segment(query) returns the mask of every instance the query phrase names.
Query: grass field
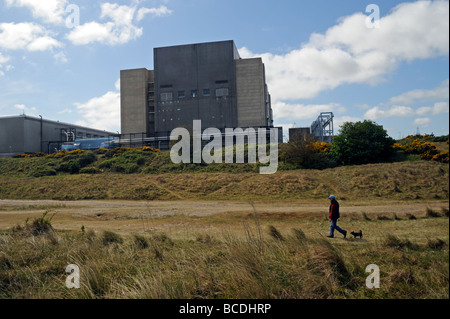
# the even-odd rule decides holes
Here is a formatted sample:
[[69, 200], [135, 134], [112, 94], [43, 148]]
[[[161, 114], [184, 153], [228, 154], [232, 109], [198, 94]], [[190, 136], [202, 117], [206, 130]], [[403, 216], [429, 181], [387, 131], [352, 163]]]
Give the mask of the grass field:
[[[310, 170], [281, 171], [271, 177], [248, 172], [238, 173], [95, 174], [61, 175], [36, 178], [6, 173], [0, 175], [0, 298], [362, 298], [449, 298], [449, 274], [448, 165], [430, 162], [412, 162], [345, 167], [320, 171]], [[341, 204], [340, 226], [349, 231], [363, 231], [363, 239], [355, 239], [349, 234], [345, 240], [339, 233], [334, 239], [326, 239], [329, 229], [327, 196], [334, 192]], [[79, 265], [81, 273], [81, 289], [67, 289], [65, 267], [70, 264]], [[378, 264], [381, 274], [380, 289], [368, 289], [365, 284], [368, 264]]]
[[[448, 204], [433, 202], [433, 207], [420, 211], [420, 204], [413, 205], [412, 213], [407, 213], [404, 205], [392, 205], [392, 212], [344, 212], [340, 225], [350, 231], [363, 229], [363, 239], [344, 238], [339, 234], [333, 239], [325, 239], [329, 225], [324, 213], [313, 212], [317, 207], [302, 206], [299, 212], [262, 212], [266, 205], [247, 205], [247, 210], [197, 216], [163, 215], [123, 215], [121, 219], [101, 215], [67, 218], [56, 213], [51, 222], [57, 230], [42, 231], [42, 225], [38, 227], [32, 222], [42, 215], [36, 212], [27, 222], [23, 221], [13, 228], [5, 229], [0, 236], [0, 298], [448, 298], [448, 241]], [[66, 289], [64, 268], [70, 264], [79, 265], [81, 272], [81, 289]], [[369, 289], [365, 287], [366, 267], [369, 263], [379, 265], [381, 274], [380, 289]], [[15, 212], [37, 211], [43, 209], [63, 211], [70, 208], [41, 203], [40, 207], [18, 207]], [[81, 219], [83, 228], [73, 229], [72, 219]], [[51, 211], [44, 219], [52, 217]], [[123, 227], [133, 223], [135, 227]]]

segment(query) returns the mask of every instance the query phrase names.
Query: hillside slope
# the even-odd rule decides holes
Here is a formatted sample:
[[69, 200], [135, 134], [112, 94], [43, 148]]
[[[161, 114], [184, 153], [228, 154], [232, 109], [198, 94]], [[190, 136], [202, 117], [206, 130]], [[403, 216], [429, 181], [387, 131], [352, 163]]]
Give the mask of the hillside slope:
[[100, 199], [150, 200], [219, 199], [223, 200], [230, 199], [315, 199], [327, 197], [331, 193], [348, 200], [384, 199], [397, 200], [447, 200], [449, 196], [449, 165], [425, 161], [417, 162], [407, 162], [341, 167], [321, 171], [317, 170], [302, 170], [280, 171], [273, 175], [261, 175], [257, 173], [245, 172], [239, 174], [231, 173], [175, 173], [153, 174], [122, 174], [118, 173], [62, 175], [39, 177], [32, 177], [8, 175], [0, 175], [0, 199], [52, 199], [65, 200]]

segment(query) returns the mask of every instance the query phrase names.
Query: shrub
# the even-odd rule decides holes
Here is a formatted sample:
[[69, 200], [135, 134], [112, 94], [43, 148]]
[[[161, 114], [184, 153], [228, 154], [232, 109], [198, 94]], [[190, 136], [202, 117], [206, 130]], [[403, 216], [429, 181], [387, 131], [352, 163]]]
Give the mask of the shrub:
[[439, 153], [435, 155], [430, 159], [433, 161], [435, 161], [443, 163], [449, 163], [449, 151], [447, 151], [443, 153]]
[[328, 152], [329, 147], [328, 143], [315, 142], [313, 137], [309, 137], [292, 139], [289, 143], [280, 145], [279, 154], [280, 161], [289, 165], [294, 165], [295, 168], [316, 169], [323, 169], [335, 167], [336, 163], [330, 156]]
[[91, 151], [88, 151], [81, 153], [79, 157], [78, 158], [78, 162], [81, 168], [86, 166], [96, 161], [97, 159], [97, 157], [95, 153]]
[[36, 236], [48, 233], [53, 230], [51, 223], [52, 218], [56, 215], [55, 214], [51, 217], [49, 218], [45, 218], [48, 213], [46, 210], [40, 218], [35, 219], [32, 223], [29, 229], [30, 230], [32, 235]]
[[429, 136], [423, 136], [419, 135], [417, 136], [409, 136], [402, 141], [402, 144], [398, 143], [394, 143], [393, 149], [403, 151], [407, 154], [414, 154], [419, 155], [421, 159], [426, 160], [430, 160], [445, 163], [449, 163], [449, 151], [444, 152], [440, 152], [435, 145], [430, 140], [436, 141], [436, 139]]
[[146, 238], [143, 236], [135, 234], [134, 237], [134, 242], [138, 248], [143, 249], [145, 249], [149, 247], [149, 244]]
[[407, 248], [412, 249], [416, 249], [417, 247], [417, 245], [415, 245], [412, 243], [407, 239], [402, 240], [397, 237], [393, 235], [390, 234], [386, 236], [384, 243], [385, 246], [387, 247], [399, 249]]
[[426, 211], [426, 217], [430, 218], [434, 218], [441, 217], [443, 216], [439, 213], [430, 208], [427, 208]]
[[340, 135], [335, 136], [330, 151], [334, 159], [339, 163], [345, 165], [353, 165], [375, 163], [390, 160], [394, 153], [393, 145], [395, 140], [388, 136], [387, 132], [382, 126], [378, 125], [374, 122], [365, 120], [367, 121], [352, 123], [348, 122], [343, 124]]
[[43, 166], [38, 166], [38, 167], [30, 171], [28, 175], [32, 177], [33, 177], [53, 176], [57, 174], [56, 170], [46, 165], [41, 165]]
[[438, 238], [434, 240], [428, 240], [427, 245], [429, 248], [437, 250], [442, 249], [446, 246], [446, 243], [442, 240]]
[[301, 243], [303, 243], [305, 239], [306, 241], [306, 236], [302, 230], [298, 228], [293, 228], [292, 230], [297, 240]]
[[284, 238], [281, 234], [274, 226], [270, 225], [269, 228], [269, 232], [272, 237], [278, 240], [284, 240]]
[[123, 243], [123, 241], [122, 237], [118, 234], [111, 231], [105, 231], [103, 232], [102, 241], [104, 245], [108, 245], [112, 243]]
[[70, 174], [75, 174], [79, 172], [81, 167], [77, 160], [73, 160], [68, 163], [67, 169]]

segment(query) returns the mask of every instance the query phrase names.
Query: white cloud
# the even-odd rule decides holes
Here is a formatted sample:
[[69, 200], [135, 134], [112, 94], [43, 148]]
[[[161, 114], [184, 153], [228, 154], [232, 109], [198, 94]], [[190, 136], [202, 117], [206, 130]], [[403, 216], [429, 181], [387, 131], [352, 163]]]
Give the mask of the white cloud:
[[137, 13], [137, 18], [136, 16], [137, 21], [141, 21], [145, 16], [147, 14], [151, 14], [152, 16], [159, 17], [167, 16], [171, 14], [172, 14], [172, 10], [169, 9], [165, 6], [161, 6], [158, 8], [140, 8]]
[[24, 7], [29, 8], [35, 18], [42, 18], [45, 22], [59, 24], [63, 23], [64, 21], [63, 17], [65, 13], [65, 9], [68, 3], [68, 0], [6, 0], [6, 4], [9, 6]]
[[431, 123], [431, 119], [429, 118], [418, 118], [411, 124], [416, 125], [426, 127]]
[[55, 48], [63, 46], [59, 41], [51, 37], [49, 32], [42, 26], [32, 23], [0, 23], [0, 48], [12, 50], [17, 50], [42, 51], [51, 50]]
[[2, 64], [9, 61], [10, 58], [8, 57], [3, 56], [1, 52], [0, 53], [0, 64]]
[[439, 103], [435, 103], [433, 107], [422, 107], [418, 109], [417, 109], [416, 113], [420, 116], [429, 115], [437, 115], [447, 113], [449, 113], [449, 103], [445, 102], [437, 102]]
[[56, 61], [63, 63], [67, 63], [68, 61], [68, 60], [65, 54], [63, 53], [65, 52], [59, 52], [55, 54], [53, 55], [55, 56], [53, 56]]
[[56, 113], [58, 114], [63, 114], [72, 113], [72, 109], [67, 108], [62, 110], [58, 112]]
[[91, 43], [97, 42], [114, 46], [127, 43], [142, 36], [144, 29], [139, 27], [134, 24], [135, 15], [138, 22], [143, 19], [146, 14], [150, 13], [155, 16], [163, 16], [171, 13], [172, 11], [163, 6], [159, 8], [140, 8], [138, 11], [136, 6], [119, 5], [114, 3], [103, 3], [101, 6], [101, 19], [109, 18], [111, 20], [104, 23], [93, 21], [80, 25], [73, 29], [66, 37], [75, 45], [85, 45]]
[[21, 113], [31, 115], [35, 115], [37, 109], [34, 107], [27, 107], [26, 105], [22, 104], [15, 104], [14, 107], [15, 109], [20, 110]]
[[120, 6], [118, 4], [106, 3], [102, 3], [101, 6], [102, 13], [101, 14], [101, 18], [109, 17], [114, 21], [116, 25], [132, 25], [132, 21], [137, 7], [132, 7], [124, 5]]
[[120, 93], [118, 92], [110, 91], [99, 97], [95, 97], [84, 103], [74, 103], [78, 111], [83, 116], [84, 120], [76, 122], [76, 124], [90, 127], [94, 127], [105, 130], [112, 131], [120, 131]]
[[104, 18], [108, 17], [113, 20], [102, 24], [94, 21], [80, 25], [71, 31], [67, 37], [74, 45], [83, 45], [96, 42], [113, 45], [123, 44], [140, 37], [144, 30], [135, 26], [132, 21], [136, 8], [125, 6], [120, 6], [116, 4], [105, 3], [101, 5], [102, 11], [101, 17]]
[[383, 109], [382, 110], [379, 106], [375, 106], [367, 111], [364, 115], [364, 118], [371, 120], [375, 120], [380, 119], [391, 117], [405, 117], [412, 116], [416, 114], [414, 110], [410, 107], [404, 106], [394, 106], [389, 108]]
[[380, 29], [367, 29], [365, 22], [367, 16], [361, 13], [342, 18], [338, 24], [330, 28], [323, 34], [313, 34], [308, 42], [300, 48], [283, 55], [279, 55], [270, 53], [254, 54], [246, 48], [239, 49], [242, 57], [261, 56], [266, 65], [267, 79], [274, 101], [304, 99], [312, 98], [318, 95], [321, 91], [333, 89], [343, 84], [361, 83], [373, 85], [385, 80], [385, 75], [396, 69], [401, 62], [447, 55], [449, 51], [449, 22], [448, 18], [449, 6], [448, 1], [420, 1], [411, 3], [403, 3], [394, 8], [391, 13], [380, 19]]
[[341, 107], [340, 105], [335, 103], [325, 104], [311, 104], [307, 105], [303, 104], [288, 104], [284, 102], [276, 102], [272, 104], [274, 117], [274, 121], [278, 123], [279, 122], [294, 121], [311, 120], [311, 123], [322, 112], [328, 112], [336, 110], [336, 109], [342, 113], [345, 112], [345, 108]]
[[389, 102], [391, 104], [396, 104], [411, 105], [417, 102], [425, 102], [439, 100], [449, 99], [449, 79], [446, 79], [441, 85], [433, 89], [427, 90], [422, 90], [420, 89], [407, 92], [395, 97], [391, 98]]
[[[3, 64], [9, 61], [10, 58], [8, 57], [3, 56], [1, 52], [0, 53], [0, 76], [3, 76], [4, 74], [3, 70], [2, 72], [3, 66]], [[9, 65], [8, 67], [7, 65], [7, 71], [8, 69]]]
[[340, 130], [339, 129], [344, 123], [349, 122], [358, 122], [362, 120], [361, 118], [352, 116], [338, 116], [333, 119], [334, 128], [335, 128], [335, 134], [339, 134], [338, 133], [336, 130]]

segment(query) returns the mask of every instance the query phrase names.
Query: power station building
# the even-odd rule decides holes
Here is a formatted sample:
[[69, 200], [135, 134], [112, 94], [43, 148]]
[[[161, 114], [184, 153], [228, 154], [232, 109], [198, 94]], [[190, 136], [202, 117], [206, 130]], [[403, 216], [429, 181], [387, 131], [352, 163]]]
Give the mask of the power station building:
[[52, 153], [60, 150], [62, 144], [80, 139], [97, 138], [106, 138], [114, 136], [116, 133], [93, 129], [81, 126], [24, 115], [16, 116], [0, 117], [0, 157], [10, 157], [18, 154], [42, 152], [45, 153]]
[[[121, 95], [121, 127], [122, 139], [153, 141], [160, 148], [167, 148], [170, 134], [173, 129], [180, 127], [192, 129], [193, 120], [202, 120], [202, 130], [211, 127], [219, 129], [223, 132], [225, 128], [273, 128], [273, 117], [270, 96], [265, 77], [265, 68], [261, 58], [242, 59], [233, 41], [224, 41], [206, 43], [154, 48], [154, 70], [141, 69], [124, 70], [120, 71]], [[279, 138], [282, 142], [282, 131], [279, 127]]]

